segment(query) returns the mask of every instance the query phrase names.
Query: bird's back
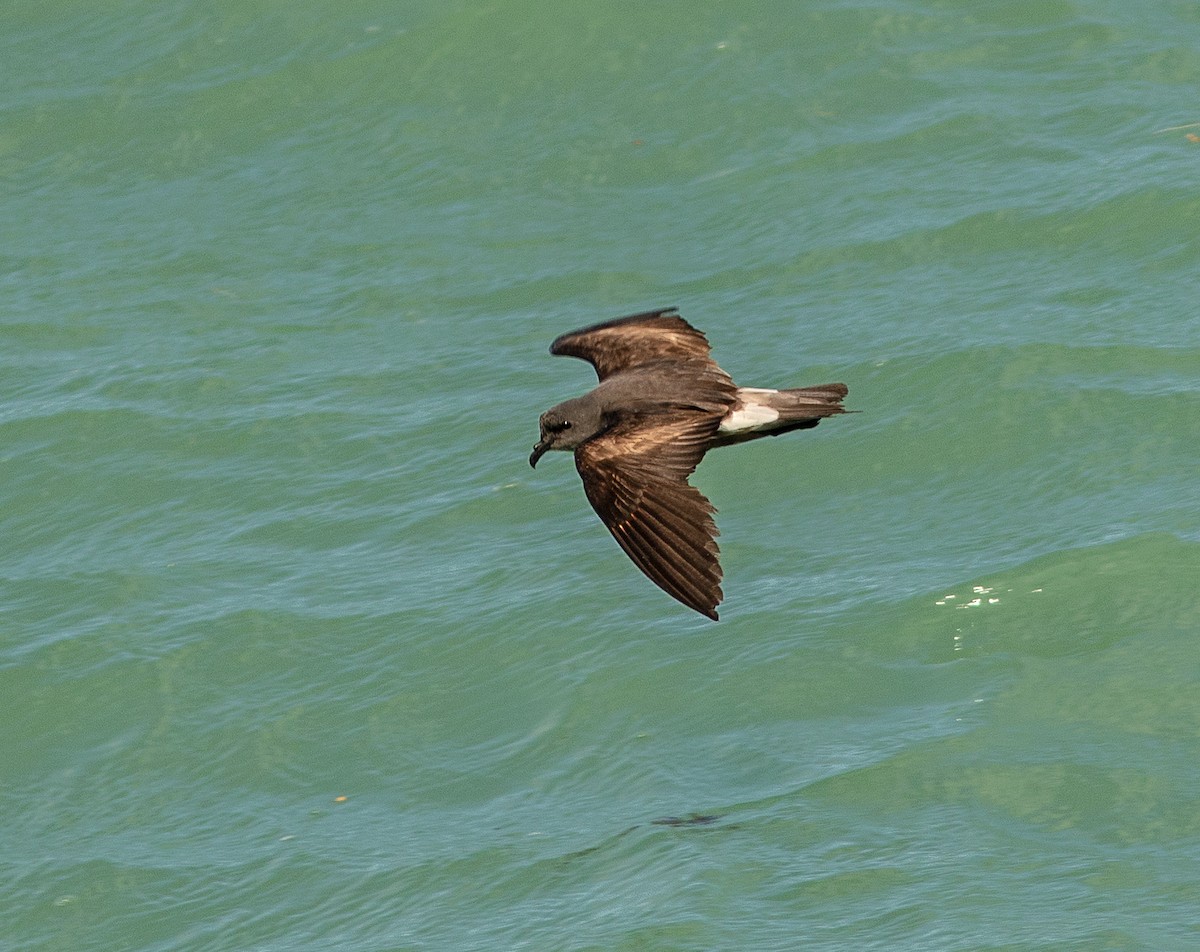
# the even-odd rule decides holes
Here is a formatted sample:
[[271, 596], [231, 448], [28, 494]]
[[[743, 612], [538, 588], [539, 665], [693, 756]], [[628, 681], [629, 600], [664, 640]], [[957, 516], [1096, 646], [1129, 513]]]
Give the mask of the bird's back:
[[682, 409], [698, 410], [720, 416], [724, 415], [736, 401], [737, 388], [727, 374], [714, 364], [662, 361], [635, 367], [608, 377], [593, 391], [605, 407], [623, 412], [646, 413], [670, 413]]

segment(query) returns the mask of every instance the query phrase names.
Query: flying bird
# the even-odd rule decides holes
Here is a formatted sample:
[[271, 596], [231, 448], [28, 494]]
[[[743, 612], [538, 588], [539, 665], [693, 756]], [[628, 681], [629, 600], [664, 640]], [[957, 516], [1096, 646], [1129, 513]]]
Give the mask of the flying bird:
[[781, 390], [738, 387], [711, 357], [707, 337], [679, 316], [676, 308], [666, 308], [603, 322], [559, 336], [551, 345], [550, 354], [578, 357], [593, 365], [600, 383], [589, 393], [554, 406], [540, 416], [540, 438], [528, 459], [532, 468], [548, 450], [572, 451], [589, 502], [625, 553], [650, 580], [681, 603], [715, 621], [723, 593], [713, 504], [686, 480], [709, 449], [817, 426], [823, 418], [846, 412], [841, 404], [849, 389], [842, 383]]

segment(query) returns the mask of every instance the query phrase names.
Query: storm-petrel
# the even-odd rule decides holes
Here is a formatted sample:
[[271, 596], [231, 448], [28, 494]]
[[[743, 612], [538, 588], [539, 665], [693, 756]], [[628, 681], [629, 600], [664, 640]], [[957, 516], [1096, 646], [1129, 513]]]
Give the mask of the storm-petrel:
[[841, 404], [849, 389], [842, 383], [781, 390], [738, 387], [712, 359], [707, 338], [678, 315], [676, 308], [666, 308], [600, 323], [557, 337], [549, 353], [583, 358], [594, 366], [600, 382], [589, 394], [555, 405], [540, 416], [540, 438], [529, 459], [531, 467], [549, 450], [573, 451], [588, 500], [625, 553], [650, 580], [680, 602], [714, 620], [723, 595], [713, 505], [686, 480], [709, 449], [819, 425], [820, 419], [845, 412]]

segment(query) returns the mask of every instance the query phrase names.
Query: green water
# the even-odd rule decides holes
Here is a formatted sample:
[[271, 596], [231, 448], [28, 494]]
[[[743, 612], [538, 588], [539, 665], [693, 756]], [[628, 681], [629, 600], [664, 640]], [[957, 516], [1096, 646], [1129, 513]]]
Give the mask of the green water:
[[[1046, 2], [489, 3], [13, 2], [0, 10], [0, 950], [91, 950], [1197, 950], [1200, 938], [1200, 143], [1200, 99], [1200, 7], [1190, 3]], [[640, 576], [593, 517], [566, 456], [526, 465], [541, 410], [592, 385], [590, 367], [545, 353], [557, 333], [623, 313], [670, 304], [707, 332], [722, 365], [745, 386], [847, 382], [854, 414], [807, 432], [713, 453], [694, 479], [718, 507], [727, 597], [718, 625], [685, 610]]]

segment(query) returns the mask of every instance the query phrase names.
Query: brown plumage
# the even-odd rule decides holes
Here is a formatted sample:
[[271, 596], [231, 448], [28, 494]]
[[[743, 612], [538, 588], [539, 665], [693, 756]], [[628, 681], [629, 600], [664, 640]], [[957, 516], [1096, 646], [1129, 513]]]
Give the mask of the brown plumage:
[[548, 450], [572, 450], [590, 503], [626, 554], [650, 580], [682, 603], [714, 620], [723, 595], [713, 505], [686, 480], [709, 449], [817, 425], [825, 417], [845, 412], [840, 403], [848, 391], [843, 383], [780, 391], [739, 387], [711, 358], [708, 340], [670, 308], [604, 322], [558, 337], [549, 352], [584, 359], [595, 367], [600, 383], [590, 393], [554, 406], [540, 417], [541, 437], [529, 459], [532, 467]]

